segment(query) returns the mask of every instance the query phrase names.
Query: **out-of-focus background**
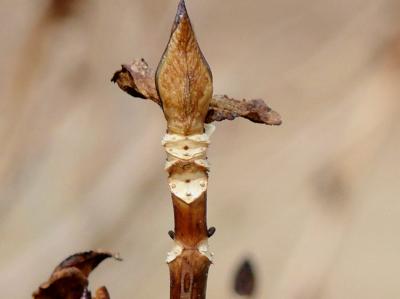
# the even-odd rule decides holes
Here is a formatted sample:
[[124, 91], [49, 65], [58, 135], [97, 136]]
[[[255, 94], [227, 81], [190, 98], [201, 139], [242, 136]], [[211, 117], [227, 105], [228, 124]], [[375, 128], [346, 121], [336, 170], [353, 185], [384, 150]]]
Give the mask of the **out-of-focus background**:
[[[212, 164], [209, 189], [209, 224], [218, 228], [210, 243], [215, 254], [215, 264], [209, 269], [208, 298], [235, 298], [232, 289], [233, 272], [244, 257], [250, 257], [257, 270], [257, 299], [400, 299], [400, 183], [400, 4], [398, 0], [267, 0], [239, 1], [187, 0], [187, 6], [200, 44], [213, 71], [216, 94], [224, 93], [237, 98], [262, 98], [283, 116], [282, 127], [268, 127], [243, 120], [218, 123], [209, 156]], [[165, 157], [160, 141], [165, 129], [165, 121], [159, 108], [152, 103], [130, 97], [109, 81], [121, 64], [143, 56], [155, 68], [168, 39], [177, 1], [105, 0], [0, 0], [0, 286], [2, 298], [27, 299], [41, 282], [45, 281], [56, 264], [69, 254], [93, 248], [101, 248], [119, 252], [125, 260], [121, 263], [106, 261], [92, 274], [91, 287], [107, 284], [113, 298], [168, 298], [168, 269], [163, 260], [171, 244], [166, 232], [173, 227], [172, 209], [163, 165]]]

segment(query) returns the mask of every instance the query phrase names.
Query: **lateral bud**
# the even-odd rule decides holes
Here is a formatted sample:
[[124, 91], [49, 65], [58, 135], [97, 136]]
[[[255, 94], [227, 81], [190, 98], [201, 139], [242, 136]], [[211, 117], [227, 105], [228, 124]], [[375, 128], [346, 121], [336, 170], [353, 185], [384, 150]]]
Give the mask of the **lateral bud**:
[[214, 227], [210, 227], [207, 232], [209, 238], [213, 236], [215, 234], [216, 230], [216, 228]]

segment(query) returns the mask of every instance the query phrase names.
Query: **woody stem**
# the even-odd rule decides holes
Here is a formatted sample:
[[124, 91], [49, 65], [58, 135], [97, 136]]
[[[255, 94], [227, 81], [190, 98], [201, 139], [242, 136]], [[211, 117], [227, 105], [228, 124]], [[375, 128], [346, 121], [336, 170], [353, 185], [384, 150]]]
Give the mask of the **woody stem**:
[[170, 299], [191, 299], [197, 298], [202, 299], [206, 298], [206, 289], [208, 270], [211, 262], [208, 258], [200, 253], [196, 245], [207, 239], [206, 212], [206, 192], [201, 197], [189, 205], [185, 203], [180, 199], [173, 195], [172, 198], [174, 208], [175, 226], [175, 239], [183, 248], [182, 252], [173, 262], [169, 263], [170, 277]]

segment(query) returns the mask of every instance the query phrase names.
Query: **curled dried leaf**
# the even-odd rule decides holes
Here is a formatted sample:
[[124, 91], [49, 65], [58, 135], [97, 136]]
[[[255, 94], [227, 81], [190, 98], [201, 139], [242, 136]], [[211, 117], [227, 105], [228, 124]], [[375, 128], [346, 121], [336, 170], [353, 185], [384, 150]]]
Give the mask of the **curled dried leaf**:
[[142, 60], [134, 60], [130, 65], [124, 64], [120, 71], [115, 72], [111, 80], [113, 82], [118, 84], [121, 89], [134, 97], [145, 99], [149, 99], [161, 106], [161, 101], [158, 95], [155, 84], [154, 75], [151, 68], [150, 68], [145, 60], [141, 59]]
[[91, 272], [105, 259], [112, 257], [118, 260], [121, 259], [117, 256], [105, 251], [90, 251], [76, 254], [69, 257], [63, 261], [55, 268], [48, 281], [42, 284], [37, 291], [33, 292], [33, 299], [90, 299], [91, 295], [87, 288], [88, 286], [88, 277]]
[[73, 267], [78, 268], [87, 278], [91, 272], [104, 260], [111, 257], [117, 260], [122, 260], [119, 256], [106, 251], [102, 251], [96, 250], [98, 251], [89, 251], [75, 254], [67, 258], [58, 265], [53, 272], [54, 274], [58, 271], [63, 269]]
[[234, 281], [234, 289], [237, 294], [243, 296], [251, 296], [254, 294], [255, 286], [255, 276], [252, 264], [251, 263], [248, 259], [245, 259], [240, 265], [236, 273]]

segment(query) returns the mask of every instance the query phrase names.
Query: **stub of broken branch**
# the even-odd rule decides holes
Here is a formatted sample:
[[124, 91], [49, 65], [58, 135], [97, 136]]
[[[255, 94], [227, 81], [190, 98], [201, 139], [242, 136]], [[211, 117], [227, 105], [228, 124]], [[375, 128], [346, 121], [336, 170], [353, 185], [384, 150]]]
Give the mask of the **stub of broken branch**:
[[[280, 125], [282, 121], [280, 116], [277, 112], [273, 110], [261, 99], [245, 100], [237, 100], [224, 95], [214, 95], [211, 100], [206, 118], [206, 123], [210, 123], [215, 121], [232, 120], [238, 117], [244, 118], [256, 123], [271, 125]], [[117, 83], [121, 89], [134, 97], [151, 100], [162, 107], [161, 100], [157, 92], [155, 82], [155, 77], [152, 70], [144, 59], [139, 59], [130, 64], [122, 65], [121, 70], [117, 71], [112, 78], [112, 82]]]
[[33, 293], [33, 299], [57, 299], [61, 298], [66, 299], [110, 299], [107, 289], [104, 287], [99, 288], [96, 292], [95, 297], [93, 297], [88, 289], [89, 280], [88, 279], [90, 273], [104, 260], [111, 257], [115, 259], [120, 260], [118, 256], [105, 251], [90, 251], [86, 252], [75, 254], [67, 258], [56, 267], [50, 277], [45, 283], [41, 284], [38, 290]]

